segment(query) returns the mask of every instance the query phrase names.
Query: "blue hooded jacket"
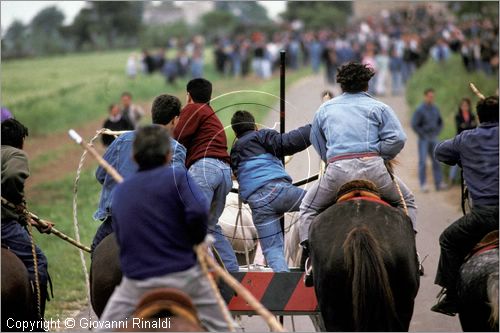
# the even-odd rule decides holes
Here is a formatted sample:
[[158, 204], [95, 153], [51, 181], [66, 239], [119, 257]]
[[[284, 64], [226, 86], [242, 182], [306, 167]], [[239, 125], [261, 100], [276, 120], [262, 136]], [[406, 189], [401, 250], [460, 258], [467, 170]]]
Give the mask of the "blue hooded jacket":
[[243, 133], [233, 146], [231, 152], [231, 165], [233, 172], [236, 176], [239, 184], [239, 192], [242, 199], [246, 202], [250, 195], [269, 182], [273, 180], [282, 179], [287, 182], [291, 182], [291, 177], [287, 174], [281, 161], [282, 156], [292, 155], [305, 149], [310, 145], [310, 138], [311, 124], [304, 126], [285, 134], [281, 134], [274, 130], [266, 129], [255, 131], [251, 130]]

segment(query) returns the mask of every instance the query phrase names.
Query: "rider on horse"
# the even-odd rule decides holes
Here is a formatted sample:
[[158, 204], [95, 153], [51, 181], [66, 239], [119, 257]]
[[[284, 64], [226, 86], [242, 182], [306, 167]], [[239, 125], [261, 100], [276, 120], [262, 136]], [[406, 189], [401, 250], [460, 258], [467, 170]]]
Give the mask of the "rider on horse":
[[[114, 190], [116, 183], [114, 179], [102, 167], [98, 167], [96, 171], [96, 178], [102, 185], [99, 206], [94, 215], [94, 219], [102, 222], [97, 231], [94, 237], [91, 248], [92, 254], [99, 243], [108, 235], [113, 232], [111, 221], [111, 216], [112, 212], [111, 205]], [[121, 135], [108, 147], [103, 157], [112, 166], [126, 179], [137, 171], [137, 166], [132, 158], [132, 145], [135, 135], [135, 130]], [[177, 97], [165, 94], [156, 97], [152, 105], [152, 122], [166, 128], [171, 134], [177, 123], [180, 113], [181, 103]], [[184, 147], [172, 138], [170, 138], [173, 154], [172, 164], [179, 167], [184, 167], [186, 151]]]
[[[328, 163], [324, 176], [309, 190], [304, 198], [300, 207], [299, 226], [300, 240], [304, 250], [303, 260], [308, 254], [308, 235], [310, 226], [316, 216], [335, 202], [339, 188], [347, 182], [358, 179], [366, 179], [372, 181], [378, 188], [383, 199], [395, 206], [403, 208], [405, 202], [414, 229], [416, 230], [416, 207], [413, 194], [399, 178], [390, 174], [384, 162], [394, 158], [402, 149], [406, 140], [406, 136], [400, 123], [393, 110], [387, 105], [375, 99], [367, 93], [369, 79], [373, 77], [374, 71], [366, 65], [355, 63], [349, 63], [338, 70], [337, 81], [341, 86], [344, 93], [322, 104], [313, 119], [311, 134], [311, 142], [323, 161]], [[396, 186], [396, 181], [401, 189], [401, 195]]]
[[203, 241], [207, 233], [209, 205], [198, 185], [184, 167], [170, 166], [172, 151], [167, 130], [160, 126], [151, 125], [137, 130], [133, 144], [133, 157], [139, 167], [138, 171], [116, 186], [112, 203], [112, 219], [119, 250], [120, 263], [123, 275], [120, 285], [116, 287], [100, 319], [106, 329], [106, 324], [127, 319], [132, 315], [138, 303], [144, 294], [154, 289], [167, 287], [181, 290], [191, 298], [197, 309], [202, 324], [211, 331], [227, 331], [229, 328], [217, 303], [212, 289], [197, 262], [197, 258], [193, 247]]
[[[48, 295], [47, 290], [48, 275], [47, 266], [47, 259], [39, 247], [35, 245], [36, 262], [38, 277], [35, 273], [35, 264], [32, 245], [33, 241], [26, 228], [29, 223], [35, 226], [41, 232], [50, 234], [51, 223], [47, 228], [43, 229], [26, 215], [25, 210], [24, 183], [29, 176], [28, 158], [23, 149], [24, 141], [28, 134], [28, 129], [16, 119], [7, 119], [1, 123], [1, 162], [2, 166], [1, 181], [2, 197], [19, 208], [13, 209], [6, 205], [2, 204], [1, 213], [2, 217], [1, 226], [1, 240], [2, 246], [7, 248], [18, 256], [25, 265], [28, 271], [30, 280], [35, 290], [36, 280], [38, 278], [40, 289], [40, 305], [39, 314], [42, 319], [44, 315], [45, 303]], [[36, 292], [34, 291], [34, 302], [36, 302]]]
[[457, 280], [460, 268], [464, 259], [473, 248], [485, 235], [494, 230], [498, 230], [499, 218], [499, 143], [498, 128], [499, 113], [498, 96], [491, 96], [478, 102], [477, 111], [480, 124], [477, 128], [465, 131], [453, 138], [440, 143], [435, 150], [435, 155], [438, 160], [449, 165], [459, 164], [463, 170], [463, 176], [469, 190], [473, 205], [471, 212], [462, 217], [449, 226], [440, 236], [441, 253], [435, 283], [446, 289], [445, 295], [437, 304], [432, 307], [432, 311], [454, 316], [458, 311]]

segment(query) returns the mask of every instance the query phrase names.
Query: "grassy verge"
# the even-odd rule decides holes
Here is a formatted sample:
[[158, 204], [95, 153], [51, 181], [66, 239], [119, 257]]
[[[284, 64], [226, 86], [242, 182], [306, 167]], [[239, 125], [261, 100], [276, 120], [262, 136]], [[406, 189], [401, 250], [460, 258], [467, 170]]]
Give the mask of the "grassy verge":
[[494, 95], [498, 88], [498, 76], [488, 76], [481, 72], [470, 73], [466, 71], [459, 56], [455, 55], [444, 63], [440, 63], [430, 60], [423, 65], [411, 78], [407, 85], [406, 94], [407, 100], [411, 109], [415, 110], [422, 100], [424, 90], [430, 87], [434, 88], [436, 92], [436, 104], [440, 109], [445, 125], [444, 129], [439, 137], [442, 139], [452, 138], [456, 133], [454, 117], [457, 111], [460, 100], [464, 97], [469, 97], [475, 106], [478, 100], [469, 87], [469, 82], [473, 82], [485, 96]]
[[[116, 100], [123, 89], [131, 90], [138, 100], [149, 101], [157, 94], [165, 92], [176, 94], [183, 102], [185, 82], [179, 81], [177, 88], [167, 87], [160, 76], [141, 77], [134, 81], [127, 82], [121, 68], [125, 60], [115, 60], [129, 53], [116, 53], [99, 55], [99, 60], [112, 66], [116, 62], [119, 66], [106, 75], [99, 76], [102, 69], [101, 64], [94, 66], [88, 83], [70, 88], [60, 85], [51, 86], [51, 90], [43, 90], [49, 83], [41, 79], [41, 75], [34, 75], [36, 83], [28, 81], [24, 87], [18, 87], [12, 82], [8, 83], [4, 95], [10, 97], [5, 100], [7, 106], [12, 108], [17, 117], [28, 125], [35, 135], [29, 139], [37, 141], [37, 134], [47, 134], [65, 130], [69, 127], [105, 117], [105, 106], [111, 100]], [[49, 262], [49, 271], [53, 280], [55, 298], [47, 304], [46, 318], [62, 318], [72, 312], [81, 309], [85, 302], [85, 285], [78, 252], [75, 248], [51, 235], [36, 235], [36, 241], [45, 253]], [[235, 139], [230, 126], [230, 118], [235, 110], [244, 108], [254, 113], [258, 121], [262, 121], [269, 112], [275, 112], [280, 99], [273, 95], [279, 92], [279, 77], [275, 76], [266, 82], [252, 78], [245, 79], [219, 78], [209, 64], [206, 69], [207, 77], [214, 82], [214, 97], [220, 96], [211, 103], [225, 126], [229, 144]], [[28, 199], [29, 208], [42, 217], [57, 223], [57, 228], [71, 236], [74, 235], [72, 220], [72, 207], [74, 172], [57, 181], [36, 185], [32, 192], [38, 194]], [[98, 203], [100, 186], [95, 179], [93, 170], [86, 170], [81, 174], [78, 196], [78, 216], [82, 243], [89, 245], [99, 224], [91, 219]], [[56, 59], [50, 58], [43, 60], [31, 60], [8, 63], [8, 77], [26, 78], [30, 71], [24, 68], [38, 61], [52, 67]], [[56, 149], [45, 152], [32, 162], [32, 178], [52, 160], [64, 155], [68, 147], [64, 145]], [[98, 54], [91, 54], [89, 60], [82, 56], [61, 57], [59, 66], [66, 75], [71, 76], [82, 69], [68, 67], [75, 66], [77, 62], [90, 63], [98, 58]], [[309, 73], [308, 69], [288, 73], [287, 82], [288, 86]], [[39, 92], [46, 97], [37, 97], [26, 92], [29, 87], [42, 87]], [[41, 71], [50, 71], [42, 66]], [[4, 74], [1, 80], [7, 80]], [[87, 261], [91, 257], [86, 255]]]

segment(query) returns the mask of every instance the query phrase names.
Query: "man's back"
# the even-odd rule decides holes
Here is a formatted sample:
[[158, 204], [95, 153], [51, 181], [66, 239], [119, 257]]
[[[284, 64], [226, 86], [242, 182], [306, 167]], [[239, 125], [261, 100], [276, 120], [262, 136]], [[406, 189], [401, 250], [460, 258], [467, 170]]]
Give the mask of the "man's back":
[[208, 205], [196, 184], [188, 175], [185, 169], [175, 168], [166, 166], [137, 172], [123, 183], [117, 186], [113, 200], [113, 225], [120, 248], [120, 258], [123, 272], [128, 278], [142, 279], [185, 270], [195, 265], [196, 261], [192, 246], [202, 241], [206, 234]]
[[[20, 204], [24, 198], [24, 182], [29, 176], [28, 158], [24, 151], [8, 145], [1, 145], [1, 184], [2, 196], [6, 199], [15, 204]], [[18, 219], [18, 214], [11, 209], [7, 208], [2, 205], [2, 212], [1, 210], [2, 219]]]
[[229, 156], [227, 153], [227, 140], [223, 125], [215, 113], [209, 105], [202, 103], [192, 103], [185, 106], [181, 113], [179, 122], [175, 129], [174, 136], [181, 144], [185, 146], [187, 150], [186, 165], [189, 168], [196, 160], [207, 157], [216, 158], [229, 162]]

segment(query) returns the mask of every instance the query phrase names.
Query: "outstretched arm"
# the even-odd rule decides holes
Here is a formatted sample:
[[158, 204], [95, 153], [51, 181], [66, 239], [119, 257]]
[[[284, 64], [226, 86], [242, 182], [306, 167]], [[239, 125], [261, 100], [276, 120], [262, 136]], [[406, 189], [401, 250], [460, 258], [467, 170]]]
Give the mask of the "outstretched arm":
[[460, 156], [458, 148], [458, 136], [454, 138], [446, 140], [442, 142], [437, 145], [434, 151], [434, 155], [437, 160], [446, 164], [451, 165], [460, 164]]
[[287, 133], [281, 134], [273, 130], [259, 130], [259, 140], [268, 152], [278, 157], [292, 155], [305, 149], [311, 144], [310, 137], [311, 125], [309, 124], [291, 131]]

